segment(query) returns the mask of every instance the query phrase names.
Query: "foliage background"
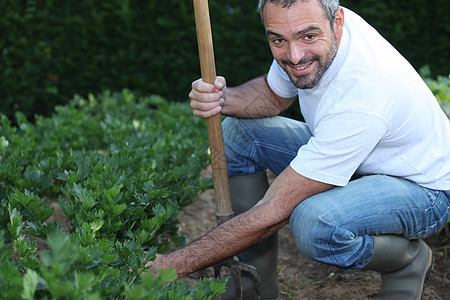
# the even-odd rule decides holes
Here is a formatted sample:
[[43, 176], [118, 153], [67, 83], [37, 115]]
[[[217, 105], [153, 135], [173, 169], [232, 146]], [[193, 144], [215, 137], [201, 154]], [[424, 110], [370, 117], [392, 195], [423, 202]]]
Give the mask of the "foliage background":
[[[58, 104], [67, 104], [74, 94], [85, 95], [106, 90], [119, 91], [126, 87], [139, 95], [159, 94], [172, 101], [185, 101], [192, 81], [200, 77], [192, 0], [116, 0], [104, 1], [82, 0], [1, 0], [0, 5], [0, 96], [0, 111], [11, 118], [18, 109], [31, 118], [35, 113], [46, 115]], [[362, 15], [407, 57], [417, 69], [427, 64], [431, 67], [431, 76], [449, 75], [450, 31], [450, 4], [448, 0], [425, 2], [416, 0], [404, 1], [347, 0], [340, 3]], [[226, 0], [209, 0], [215, 49], [217, 74], [225, 75], [231, 87], [266, 72], [271, 61], [271, 57], [256, 8], [256, 1]]]

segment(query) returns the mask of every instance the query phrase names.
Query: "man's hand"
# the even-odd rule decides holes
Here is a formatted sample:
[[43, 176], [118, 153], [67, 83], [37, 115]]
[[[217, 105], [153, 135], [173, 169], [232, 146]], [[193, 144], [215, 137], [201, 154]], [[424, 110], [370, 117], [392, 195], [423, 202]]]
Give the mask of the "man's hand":
[[161, 265], [162, 256], [161, 254], [157, 254], [156, 257], [157, 258], [153, 261], [148, 262], [146, 265], [147, 268], [150, 267], [150, 271], [153, 277], [155, 277], [156, 276], [158, 271], [162, 268]]
[[[156, 277], [159, 270], [163, 269], [162, 264], [163, 258], [163, 254], [156, 254], [156, 257], [154, 261], [149, 261], [145, 266], [146, 268], [150, 268], [149, 272], [145, 272], [147, 273], [151, 273], [153, 277]], [[134, 272], [132, 268], [130, 266], [129, 268], [129, 272], [133, 273]], [[142, 269], [141, 271], [140, 269], [138, 273], [141, 273]]]
[[226, 82], [224, 77], [218, 76], [213, 84], [209, 84], [200, 79], [197, 80], [192, 83], [192, 89], [188, 96], [191, 100], [190, 105], [193, 111], [193, 114], [198, 117], [207, 119], [221, 112], [225, 101], [226, 95]]
[[218, 226], [202, 237], [172, 252], [158, 255], [155, 261], [159, 268], [164, 269], [174, 267], [177, 274], [181, 277], [213, 265], [242, 251], [269, 236], [289, 222], [289, 217], [297, 205], [305, 199], [318, 193], [331, 189], [333, 186], [306, 178], [295, 172], [289, 165], [276, 179], [271, 185], [264, 197], [256, 206], [245, 212]]

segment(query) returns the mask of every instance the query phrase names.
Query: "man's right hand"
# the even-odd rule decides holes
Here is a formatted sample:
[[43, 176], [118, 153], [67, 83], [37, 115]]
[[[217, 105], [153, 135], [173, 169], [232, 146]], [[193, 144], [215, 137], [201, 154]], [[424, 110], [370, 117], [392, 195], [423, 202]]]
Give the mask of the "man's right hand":
[[226, 82], [224, 77], [218, 76], [213, 84], [209, 84], [200, 79], [197, 80], [192, 83], [192, 89], [189, 95], [190, 101], [191, 99], [190, 105], [193, 111], [193, 114], [198, 117], [207, 119], [221, 112], [226, 98]]

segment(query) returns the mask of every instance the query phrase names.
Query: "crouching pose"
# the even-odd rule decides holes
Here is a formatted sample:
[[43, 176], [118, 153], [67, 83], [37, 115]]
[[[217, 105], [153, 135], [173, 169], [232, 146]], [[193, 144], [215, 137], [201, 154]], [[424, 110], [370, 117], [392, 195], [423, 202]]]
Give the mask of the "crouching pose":
[[[226, 156], [233, 209], [239, 214], [203, 237], [176, 251], [158, 256], [154, 264], [161, 268], [174, 267], [179, 275], [185, 275], [237, 254], [244, 261], [257, 267], [262, 277], [262, 299], [277, 299], [279, 295], [277, 272], [277, 230], [289, 222], [292, 235], [300, 251], [309, 258], [347, 270], [375, 270], [381, 272], [382, 286], [378, 294], [379, 299], [421, 299], [424, 285], [433, 265], [432, 252], [422, 239], [432, 235], [448, 221], [450, 210], [450, 123], [431, 92], [410, 64], [384, 39], [357, 14], [340, 6], [337, 0], [259, 0], [259, 6], [265, 30], [274, 59], [267, 75], [252, 80], [238, 87], [227, 88], [224, 77], [218, 77], [212, 86], [199, 79], [193, 83], [190, 95], [192, 111], [197, 117], [207, 118], [219, 113], [229, 116], [223, 123]], [[277, 116], [298, 98], [305, 123]], [[253, 299], [253, 288], [251, 280], [244, 278], [244, 299]], [[233, 281], [229, 279], [229, 287], [222, 299], [235, 299]], [[269, 188], [266, 175], [267, 168], [279, 175]]]

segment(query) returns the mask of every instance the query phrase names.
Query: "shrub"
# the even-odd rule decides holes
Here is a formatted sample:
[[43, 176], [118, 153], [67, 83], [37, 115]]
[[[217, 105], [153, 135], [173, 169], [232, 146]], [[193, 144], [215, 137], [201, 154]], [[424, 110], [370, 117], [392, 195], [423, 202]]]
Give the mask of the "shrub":
[[[0, 4], [0, 30], [6, 33], [0, 37], [0, 111], [12, 119], [15, 111], [21, 111], [29, 119], [35, 114], [48, 115], [55, 106], [68, 103], [75, 93], [85, 97], [90, 93], [97, 94], [106, 89], [116, 91], [127, 88], [141, 95], [156, 93], [174, 101], [182, 101], [187, 98], [190, 83], [200, 76], [192, 1], [169, 0], [165, 1], [122, 0], [100, 1], [70, 1], [52, 0], [30, 1], [2, 0]], [[366, 0], [341, 2], [363, 16], [406, 56], [417, 69], [429, 63], [434, 77], [438, 74], [448, 74], [449, 32], [449, 15], [444, 7], [448, 7], [447, 0], [441, 0], [425, 3], [417, 1], [383, 1]], [[225, 0], [209, 0], [216, 61], [217, 73], [226, 76], [230, 87], [267, 72], [272, 59], [256, 6], [257, 1]]]
[[426, 83], [436, 97], [442, 108], [450, 119], [450, 75], [446, 76], [439, 76], [435, 79], [430, 78], [431, 72], [428, 66], [426, 66], [420, 69], [420, 73]]
[[[449, 4], [447, 0], [438, 0], [425, 3], [418, 0], [403, 1], [391, 0], [380, 1], [374, 0], [363, 0], [357, 1], [345, 0], [341, 0], [341, 5], [346, 6], [353, 10], [363, 17], [366, 21], [378, 30], [402, 55], [406, 57], [417, 70], [426, 65], [430, 66], [433, 78], [439, 74], [449, 74], [449, 56], [444, 54], [450, 52], [450, 14], [448, 14]], [[439, 33], [435, 32], [438, 27]]]

